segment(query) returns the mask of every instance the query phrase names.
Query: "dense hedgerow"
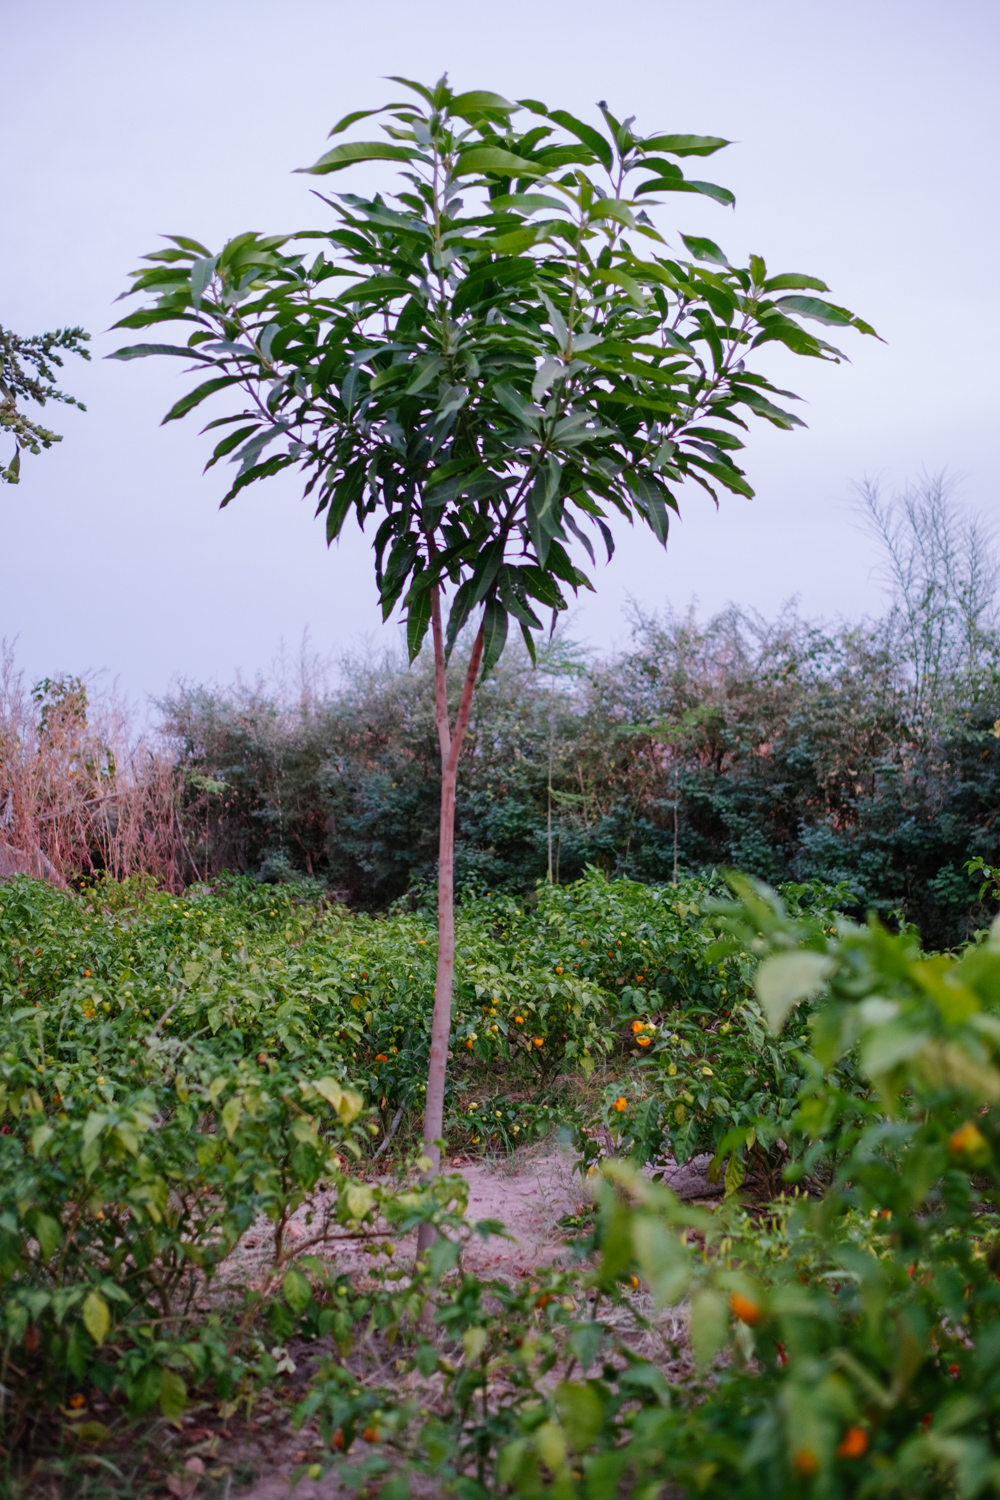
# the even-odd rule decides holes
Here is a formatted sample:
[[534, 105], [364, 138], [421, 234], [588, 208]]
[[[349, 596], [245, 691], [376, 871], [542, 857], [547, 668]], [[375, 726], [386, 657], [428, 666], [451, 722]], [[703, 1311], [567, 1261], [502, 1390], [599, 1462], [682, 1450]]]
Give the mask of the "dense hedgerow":
[[[769, 623], [731, 608], [708, 622], [684, 615], [636, 620], [629, 646], [605, 661], [556, 642], [550, 671], [536, 671], [512, 648], [477, 694], [458, 786], [456, 878], [469, 889], [529, 894], [550, 868], [556, 881], [572, 882], [593, 864], [609, 875], [656, 883], [672, 880], [675, 858], [683, 874], [733, 866], [774, 884], [815, 881], [848, 884], [855, 914], [903, 912], [933, 948], [964, 941], [990, 916], [964, 866], [972, 855], [992, 859], [997, 848], [993, 815], [1000, 789], [1000, 680], [996, 644], [985, 643], [977, 670], [937, 672], [933, 710], [914, 708], [906, 634], [897, 619], [830, 630], [790, 614]], [[319, 874], [358, 907], [381, 910], [436, 874], [437, 742], [430, 671], [388, 661], [346, 663], [338, 689], [285, 698], [268, 686], [178, 690], [163, 709], [183, 777], [184, 830], [198, 868]]]

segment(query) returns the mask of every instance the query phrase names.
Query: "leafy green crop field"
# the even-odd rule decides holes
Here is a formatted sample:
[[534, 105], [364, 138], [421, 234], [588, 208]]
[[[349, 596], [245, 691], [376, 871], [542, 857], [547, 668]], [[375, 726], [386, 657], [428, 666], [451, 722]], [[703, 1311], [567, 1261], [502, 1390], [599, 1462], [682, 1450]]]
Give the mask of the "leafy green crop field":
[[[835, 914], [838, 891], [788, 887], [782, 900], [745, 884], [736, 903], [705, 880], [655, 888], [593, 874], [571, 886], [466, 901], [460, 912], [446, 1145], [452, 1157], [507, 1152], [554, 1130], [573, 1143], [595, 1190], [595, 1215], [577, 1230], [577, 1259], [531, 1277], [484, 1281], [463, 1268], [463, 1245], [501, 1226], [470, 1223], [461, 1175], [420, 1182], [419, 1137], [436, 957], [432, 915], [418, 906], [371, 919], [330, 904], [319, 888], [232, 881], [172, 898], [139, 881], [65, 893], [26, 879], [0, 887], [0, 1308], [2, 1419], [11, 1496], [71, 1485], [91, 1494], [224, 1493], [234, 1470], [162, 1445], [144, 1468], [125, 1460], [153, 1435], [240, 1421], [276, 1401], [301, 1439], [298, 1470], [401, 1497], [415, 1472], [461, 1496], [552, 1494], [589, 1500], [634, 1493], [724, 1496], [986, 1494], [1000, 1487], [993, 1412], [1000, 1409], [995, 1101], [1000, 1100], [1000, 939], [983, 937], [959, 956], [925, 957], [910, 933], [853, 927]], [[723, 1197], [714, 1211], [683, 1205], [650, 1174], [704, 1152]], [[264, 1226], [270, 1247], [265, 1274], [250, 1285], [238, 1269], [241, 1243]], [[427, 1220], [439, 1230], [426, 1263], [394, 1255], [399, 1240]], [[370, 1256], [362, 1275], [338, 1259], [346, 1246]], [[309, 1380], [292, 1378], [306, 1348]]]

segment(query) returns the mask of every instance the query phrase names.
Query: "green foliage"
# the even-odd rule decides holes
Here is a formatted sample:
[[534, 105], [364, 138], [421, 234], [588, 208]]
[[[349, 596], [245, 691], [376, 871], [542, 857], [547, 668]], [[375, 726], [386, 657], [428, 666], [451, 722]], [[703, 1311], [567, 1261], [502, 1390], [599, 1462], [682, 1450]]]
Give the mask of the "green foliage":
[[[232, 1402], [288, 1369], [290, 1340], [326, 1341], [328, 1356], [298, 1402], [297, 1423], [317, 1422], [330, 1462], [350, 1481], [402, 1486], [408, 1470], [459, 1494], [611, 1496], [655, 1486], [706, 1497], [983, 1495], [1000, 1490], [997, 1267], [1000, 1248], [1000, 926], [956, 956], [922, 954], [913, 931], [854, 925], [835, 909], [846, 893], [799, 885], [779, 896], [741, 879], [735, 903], [708, 880], [658, 888], [591, 874], [572, 887], [541, 886], [532, 902], [503, 895], [468, 899], [459, 915], [450, 1135], [455, 1146], [506, 1149], [554, 1121], [574, 1121], [595, 1194], [594, 1217], [577, 1263], [512, 1281], [481, 1280], [462, 1266], [471, 1226], [461, 1178], [393, 1182], [367, 1170], [390, 1114], [420, 1093], [431, 1007], [433, 928], [420, 909], [373, 919], [330, 907], [315, 889], [239, 881], [180, 900], [137, 882], [67, 894], [22, 878], [0, 889], [0, 1296], [9, 1436], [86, 1384], [176, 1422], [195, 1391]], [[715, 1211], [685, 1205], [637, 1168], [708, 1149], [725, 1196]], [[259, 1284], [234, 1297], [226, 1262], [248, 1228], [269, 1222], [275, 1247]], [[401, 1267], [386, 1247], [428, 1219], [440, 1230], [425, 1266]], [[343, 1236], [370, 1242], [374, 1261], [363, 1279], [345, 1275], [329, 1258]], [[768, 1179], [785, 1187], [768, 1205], [744, 1202], [745, 1188]], [[367, 1369], [371, 1351], [393, 1349], [393, 1384]]]
[[[704, 624], [687, 617], [638, 621], [630, 647], [607, 661], [585, 660], [581, 671], [559, 676], [532, 672], [526, 651], [509, 648], [491, 680], [477, 692], [459, 779], [456, 870], [460, 887], [528, 893], [546, 872], [549, 757], [552, 753], [553, 874], [572, 882], [592, 863], [612, 874], [656, 882], [672, 878], [676, 802], [680, 871], [736, 866], [772, 882], [846, 882], [856, 916], [871, 908], [918, 923], [926, 946], [943, 947], [962, 941], [995, 910], [995, 897], [963, 868], [972, 854], [996, 864], [993, 811], [1000, 793], [1000, 698], [995, 685], [951, 682], [946, 727], [921, 740], [908, 719], [905, 651], [886, 623], [831, 633], [789, 616], [771, 625], [730, 612]], [[271, 851], [284, 850], [296, 870], [321, 875], [359, 907], [378, 908], [436, 878], [438, 750], [430, 669], [361, 660], [347, 664], [338, 690], [282, 707], [281, 693], [185, 693], [166, 704], [166, 725], [187, 769], [185, 835], [199, 869], [258, 868]]]
[[62, 440], [60, 435], [50, 431], [18, 409], [18, 402], [28, 400], [42, 407], [50, 400], [76, 406], [81, 410], [87, 410], [77, 399], [57, 389], [54, 383], [54, 368], [62, 368], [62, 353], [74, 353], [87, 360], [91, 357], [83, 346], [90, 337], [82, 328], [69, 328], [34, 336], [22, 336], [0, 327], [0, 430], [11, 433], [15, 440], [15, 454], [8, 467], [0, 470], [0, 482], [17, 483], [20, 477], [20, 457], [23, 450], [36, 454]]
[[189, 324], [187, 345], [139, 344], [118, 350], [118, 359], [166, 355], [192, 360], [200, 380], [163, 419], [179, 419], [219, 392], [243, 407], [208, 424], [225, 430], [209, 461], [240, 464], [223, 505], [248, 485], [290, 467], [299, 471], [333, 542], [352, 512], [360, 525], [376, 514], [375, 572], [383, 614], [404, 608], [410, 661], [417, 656], [443, 589], [451, 594], [447, 652], [466, 622], [481, 616], [484, 680], [500, 658], [513, 619], [533, 656], [543, 616], [567, 609], [565, 591], [593, 585], [569, 555], [578, 543], [594, 561], [591, 529], [611, 552], [610, 514], [642, 522], [664, 544], [678, 484], [690, 479], [710, 493], [753, 494], [736, 460], [750, 416], [786, 430], [802, 422], [770, 398], [787, 396], [753, 368], [756, 349], [775, 341], [794, 354], [836, 361], [842, 356], [801, 321], [874, 332], [854, 314], [798, 290], [827, 291], [814, 277], [769, 276], [759, 255], [737, 269], [711, 240], [680, 236], [690, 258], [674, 257], [649, 215], [660, 193], [696, 193], [731, 205], [727, 189], [686, 175], [677, 161], [723, 148], [721, 138], [637, 133], [602, 106], [601, 129], [531, 99], [514, 103], [481, 91], [456, 95], [443, 77], [433, 89], [397, 79], [412, 98], [343, 120], [332, 135], [373, 114], [390, 140], [336, 145], [307, 170], [320, 177], [381, 160], [396, 164], [395, 195], [327, 197], [333, 223], [292, 237], [242, 233], [217, 251], [178, 235], [134, 275], [134, 291], [151, 299], [116, 326], [134, 329]]
[[[359, 1466], [371, 1475], [401, 1462], [458, 1494], [585, 1497], [670, 1492], [740, 1500], [771, 1496], [978, 1496], [1000, 1492], [998, 1413], [1000, 1190], [1000, 925], [958, 958], [921, 955], [912, 935], [789, 912], [773, 894], [744, 880], [723, 918], [734, 950], [762, 956], [756, 989], [777, 1033], [791, 1016], [808, 1031], [794, 1115], [785, 1126], [793, 1156], [784, 1177], [807, 1186], [751, 1212], [734, 1201], [714, 1213], [689, 1207], [621, 1161], [606, 1164], [598, 1182], [589, 1263], [512, 1286], [456, 1276], [435, 1315], [445, 1343], [415, 1352], [407, 1385], [419, 1392], [417, 1373], [445, 1381], [432, 1415], [392, 1389], [365, 1390], [367, 1438], [383, 1448]], [[671, 1380], [661, 1365], [677, 1367], [677, 1343], [649, 1353], [659, 1310], [685, 1302], [693, 1369]], [[316, 1382], [307, 1410], [344, 1414], [345, 1373], [332, 1367]], [[631, 1302], [640, 1277], [648, 1291], [642, 1304]]]
[[[266, 1314], [279, 1345], [297, 1330], [348, 1338], [345, 1319], [319, 1321], [336, 1288], [306, 1293], [294, 1263], [351, 1233], [373, 1238], [427, 1216], [459, 1228], [455, 1181], [411, 1193], [364, 1180], [372, 1149], [400, 1111], [419, 1114], [427, 1057], [436, 954], [432, 920], [419, 909], [372, 920], [329, 905], [316, 887], [269, 886], [242, 879], [176, 899], [139, 879], [120, 885], [99, 881], [78, 894], [19, 879], [0, 890], [0, 1314], [6, 1334], [15, 1426], [36, 1406], [65, 1400], [68, 1381], [120, 1389], [133, 1413], [182, 1400], [183, 1388], [212, 1386], [221, 1398], [273, 1372], [274, 1358], [247, 1340], [270, 1292], [283, 1285], [285, 1298]], [[570, 1082], [642, 1056], [633, 1023], [643, 1015], [652, 1037], [661, 1014], [693, 1029], [748, 998], [745, 957], [717, 961], [710, 952], [705, 882], [668, 890], [606, 880], [596, 871], [571, 888], [543, 886], [531, 902], [506, 896], [469, 898], [459, 916], [449, 1130], [456, 1146], [506, 1151], [568, 1120], [593, 1124]], [[229, 1256], [262, 1215], [274, 1227], [271, 1268], [235, 1323], [225, 1314]], [[305, 1238], [286, 1232], [291, 1217], [307, 1226]]]
[[[219, 898], [205, 893], [185, 901], [150, 893], [142, 881], [73, 895], [20, 879], [0, 890], [0, 1323], [7, 1352], [3, 1380], [15, 1397], [7, 1414], [16, 1431], [33, 1408], [65, 1401], [67, 1382], [119, 1389], [136, 1415], [158, 1402], [169, 1417], [191, 1383], [228, 1398], [243, 1381], [274, 1374], [274, 1360], [246, 1344], [249, 1330], [271, 1283], [294, 1287], [291, 1262], [313, 1247], [332, 1248], [342, 1235], [381, 1242], [388, 1227], [402, 1234], [425, 1218], [460, 1228], [465, 1184], [446, 1177], [419, 1191], [366, 1183], [360, 1173], [375, 1132], [364, 1098], [382, 1089], [379, 1038], [399, 1037], [410, 1050], [404, 1093], [415, 1090], [426, 1050], [428, 968], [418, 957], [428, 925], [411, 916], [390, 924], [354, 923], [295, 891], [236, 882]], [[204, 1303], [238, 1241], [263, 1216], [274, 1226], [272, 1267], [235, 1324], [222, 1318], [226, 1301]], [[419, 992], [405, 973], [367, 986], [364, 962], [398, 965], [401, 952], [424, 972]], [[293, 1239], [285, 1231], [296, 1213], [307, 1232]]]
[[[740, 1186], [751, 1163], [770, 1178], [781, 1162], [783, 1136], [797, 1109], [797, 1094], [804, 1077], [799, 1052], [808, 1035], [777, 1038], [770, 1034], [753, 987], [756, 964], [751, 946], [720, 950], [717, 940], [719, 882], [689, 881], [679, 888], [653, 887], [621, 880], [606, 884], [593, 878], [561, 891], [546, 891], [538, 909], [567, 912], [574, 943], [591, 950], [594, 975], [618, 1001], [611, 1011], [618, 1038], [617, 1053], [633, 1067], [607, 1084], [597, 1115], [579, 1120], [575, 1138], [584, 1169], [607, 1148], [608, 1141], [638, 1164], [659, 1163], [668, 1155], [681, 1165], [702, 1152], [713, 1155], [710, 1177], [725, 1181], [727, 1194]], [[850, 903], [850, 891], [793, 885], [785, 891], [793, 909], [809, 911], [829, 929], [838, 903]]]

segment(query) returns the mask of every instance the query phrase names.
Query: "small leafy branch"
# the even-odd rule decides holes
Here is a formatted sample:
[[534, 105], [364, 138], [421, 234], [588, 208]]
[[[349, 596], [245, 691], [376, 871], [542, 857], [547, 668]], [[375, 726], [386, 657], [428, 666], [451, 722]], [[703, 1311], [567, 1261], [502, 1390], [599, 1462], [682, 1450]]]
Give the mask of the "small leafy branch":
[[89, 352], [84, 346], [91, 336], [79, 326], [31, 336], [22, 336], [0, 326], [0, 429], [11, 432], [15, 439], [15, 454], [8, 467], [0, 470], [0, 482], [18, 483], [20, 475], [20, 454], [25, 449], [35, 454], [62, 440], [61, 436], [42, 426], [18, 408], [18, 402], [27, 400], [43, 407], [49, 400], [77, 406], [81, 411], [87, 410], [81, 401], [56, 388], [54, 368], [63, 368], [62, 353], [74, 353], [87, 360], [91, 359]]

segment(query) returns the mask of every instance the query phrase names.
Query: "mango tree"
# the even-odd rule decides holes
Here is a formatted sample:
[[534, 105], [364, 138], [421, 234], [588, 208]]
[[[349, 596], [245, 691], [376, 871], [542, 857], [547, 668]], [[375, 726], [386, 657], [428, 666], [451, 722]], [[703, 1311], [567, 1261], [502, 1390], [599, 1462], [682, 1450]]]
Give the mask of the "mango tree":
[[[188, 325], [184, 344], [145, 343], [119, 350], [115, 357], [180, 356], [202, 377], [164, 417], [172, 422], [220, 395], [227, 409], [206, 428], [220, 434], [208, 467], [226, 459], [239, 466], [223, 506], [251, 484], [289, 468], [299, 472], [333, 543], [350, 515], [373, 528], [375, 578], [384, 618], [403, 612], [411, 661], [431, 631], [441, 763], [437, 975], [424, 1131], [427, 1156], [439, 1165], [454, 964], [453, 853], [457, 769], [475, 690], [500, 658], [513, 620], [534, 658], [536, 636], [567, 607], [566, 593], [594, 587], [580, 564], [595, 561], [594, 540], [613, 553], [612, 519], [641, 523], [664, 545], [681, 482], [752, 495], [738, 460], [750, 416], [787, 430], [800, 424], [760, 366], [770, 342], [803, 356], [837, 361], [839, 352], [802, 321], [874, 332], [850, 311], [822, 299], [826, 286], [813, 276], [769, 273], [760, 255], [737, 268], [711, 239], [680, 234], [678, 254], [650, 217], [663, 194], [694, 194], [732, 205], [727, 189], [686, 175], [680, 163], [712, 156], [728, 143], [719, 137], [638, 132], [600, 104], [600, 128], [542, 102], [396, 80], [412, 99], [348, 115], [330, 133], [338, 137], [369, 115], [382, 116], [383, 139], [337, 143], [306, 172], [330, 178], [363, 165], [365, 185], [380, 162], [395, 167], [394, 191], [320, 195], [330, 211], [325, 225], [290, 236], [240, 233], [218, 252], [179, 234], [135, 273], [132, 291], [150, 299], [117, 326]], [[452, 718], [445, 670], [464, 628], [473, 639]]]

